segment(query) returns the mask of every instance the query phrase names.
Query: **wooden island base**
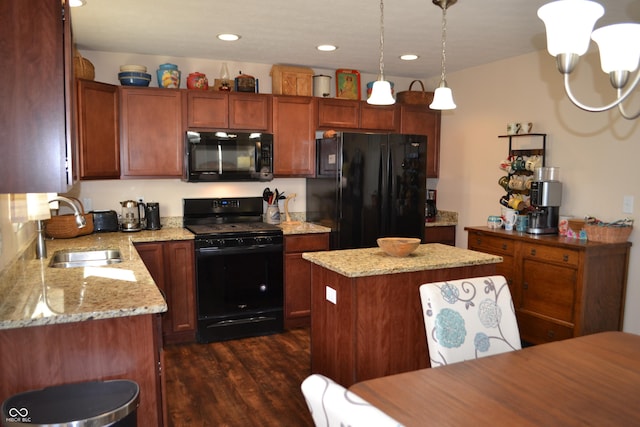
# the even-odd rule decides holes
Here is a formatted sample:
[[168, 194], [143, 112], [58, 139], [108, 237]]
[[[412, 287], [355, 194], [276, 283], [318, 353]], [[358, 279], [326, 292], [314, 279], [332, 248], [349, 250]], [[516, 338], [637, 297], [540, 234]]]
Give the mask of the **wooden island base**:
[[497, 264], [493, 263], [358, 277], [349, 277], [317, 264], [312, 264], [311, 372], [324, 374], [346, 387], [363, 380], [429, 367], [429, 358], [419, 293], [420, 285], [430, 282], [495, 274]]

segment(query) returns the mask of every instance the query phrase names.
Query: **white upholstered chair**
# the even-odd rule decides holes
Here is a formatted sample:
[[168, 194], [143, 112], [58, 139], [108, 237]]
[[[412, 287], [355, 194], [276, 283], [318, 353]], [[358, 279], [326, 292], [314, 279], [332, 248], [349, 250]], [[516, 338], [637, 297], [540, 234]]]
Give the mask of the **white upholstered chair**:
[[329, 378], [319, 374], [312, 374], [303, 381], [301, 388], [316, 427], [339, 427], [343, 426], [358, 427], [402, 427], [402, 425], [377, 408], [333, 381]]
[[521, 349], [521, 342], [512, 299], [506, 279], [498, 275], [424, 284], [419, 288], [427, 337], [431, 366], [435, 367], [506, 352]]

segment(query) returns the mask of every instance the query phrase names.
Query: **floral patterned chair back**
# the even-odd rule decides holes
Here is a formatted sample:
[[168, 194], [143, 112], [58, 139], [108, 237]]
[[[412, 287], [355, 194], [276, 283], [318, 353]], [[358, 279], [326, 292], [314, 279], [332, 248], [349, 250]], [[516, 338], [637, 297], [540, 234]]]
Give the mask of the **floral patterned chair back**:
[[420, 288], [420, 293], [428, 344], [431, 366], [435, 367], [506, 352], [521, 349], [521, 342], [512, 299], [506, 280], [503, 276], [489, 276], [424, 284]]
[[301, 388], [316, 427], [340, 427], [344, 426], [357, 427], [403, 427], [402, 425], [377, 408], [333, 381], [329, 378], [319, 374], [312, 374], [303, 381]]

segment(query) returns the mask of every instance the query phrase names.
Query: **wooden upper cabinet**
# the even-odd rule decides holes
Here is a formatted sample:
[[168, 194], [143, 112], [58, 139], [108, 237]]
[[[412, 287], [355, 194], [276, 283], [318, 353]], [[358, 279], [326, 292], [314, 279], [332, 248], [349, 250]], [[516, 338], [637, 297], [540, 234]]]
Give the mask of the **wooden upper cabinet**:
[[187, 126], [190, 128], [201, 128], [224, 129], [229, 128], [229, 117], [228, 113], [229, 105], [229, 100], [227, 92], [205, 91], [189, 90], [186, 97], [187, 99]]
[[322, 129], [332, 129], [336, 128], [349, 129], [358, 129], [360, 117], [360, 101], [330, 98], [320, 98], [318, 101], [318, 127]]
[[118, 93], [117, 86], [87, 80], [77, 79], [77, 97], [79, 160], [79, 178], [84, 180], [91, 179], [120, 179], [120, 171]]
[[0, 28], [0, 52], [3, 73], [2, 98], [0, 102], [0, 115], [3, 119], [0, 128], [0, 140], [2, 144], [2, 170], [0, 182], [0, 193], [55, 192], [65, 192], [72, 180], [67, 175], [67, 157], [70, 161], [76, 144], [72, 135], [72, 85], [70, 19], [63, 20], [63, 7], [65, 16], [70, 17], [68, 6], [59, 1], [45, 0], [26, 1], [0, 1], [0, 12], [3, 18]]
[[360, 129], [367, 130], [377, 130], [393, 132], [397, 132], [399, 128], [399, 117], [398, 110], [395, 105], [384, 106], [374, 105], [370, 105], [363, 101], [360, 106]]
[[271, 95], [265, 94], [241, 93], [232, 92], [188, 90], [186, 106], [187, 127], [191, 129], [202, 129], [221, 130], [228, 129], [245, 130], [270, 131], [272, 119]]
[[229, 93], [229, 129], [248, 130], [271, 131], [272, 116], [271, 95], [267, 94], [239, 93]]
[[433, 110], [429, 109], [428, 105], [400, 105], [400, 133], [405, 134], [427, 135], [427, 178], [437, 178], [439, 174], [439, 162], [440, 132], [441, 112], [438, 110]]
[[184, 130], [182, 116], [182, 91], [176, 89], [120, 87], [121, 137], [121, 155], [122, 177], [127, 178], [133, 177], [138, 178], [145, 177], [149, 178], [182, 177]]
[[273, 114], [274, 120], [273, 124], [274, 138], [274, 174], [278, 177], [305, 176], [313, 176], [315, 172], [315, 159], [316, 155], [315, 136], [315, 103], [312, 97], [277, 96], [273, 97]]

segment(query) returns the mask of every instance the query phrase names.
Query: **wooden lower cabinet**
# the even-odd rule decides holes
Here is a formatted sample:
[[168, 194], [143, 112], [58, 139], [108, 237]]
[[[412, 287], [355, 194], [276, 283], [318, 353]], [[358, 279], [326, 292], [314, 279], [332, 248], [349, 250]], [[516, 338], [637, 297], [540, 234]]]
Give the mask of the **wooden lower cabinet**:
[[155, 313], [142, 315], [89, 320], [85, 321], [0, 330], [0, 364], [0, 402], [15, 394], [57, 385], [89, 381], [124, 379], [135, 381], [140, 387], [140, 404], [137, 410], [137, 425], [141, 427], [163, 427], [161, 375], [161, 352], [158, 322], [160, 318]]
[[311, 307], [311, 264], [302, 258], [302, 253], [307, 252], [329, 250], [329, 233], [321, 233], [319, 234], [311, 234], [289, 235], [285, 236], [284, 263], [284, 327], [288, 329], [310, 325]]
[[162, 315], [162, 332], [164, 344], [170, 344], [182, 342], [195, 342], [196, 322], [195, 274], [194, 243], [190, 240], [173, 241], [142, 243], [136, 243], [135, 247], [157, 285], [163, 294], [167, 303], [168, 311]]
[[491, 230], [485, 227], [468, 227], [468, 249], [502, 256], [504, 261], [498, 265], [497, 272], [507, 278], [513, 298], [521, 336], [525, 342], [537, 344], [605, 331], [622, 330], [630, 246], [629, 242], [613, 244], [583, 241], [552, 236], [532, 236], [522, 233]]
[[450, 226], [435, 226], [425, 227], [425, 231], [424, 236], [423, 243], [439, 243], [446, 244], [451, 246], [455, 246], [456, 234], [456, 228], [455, 224]]

